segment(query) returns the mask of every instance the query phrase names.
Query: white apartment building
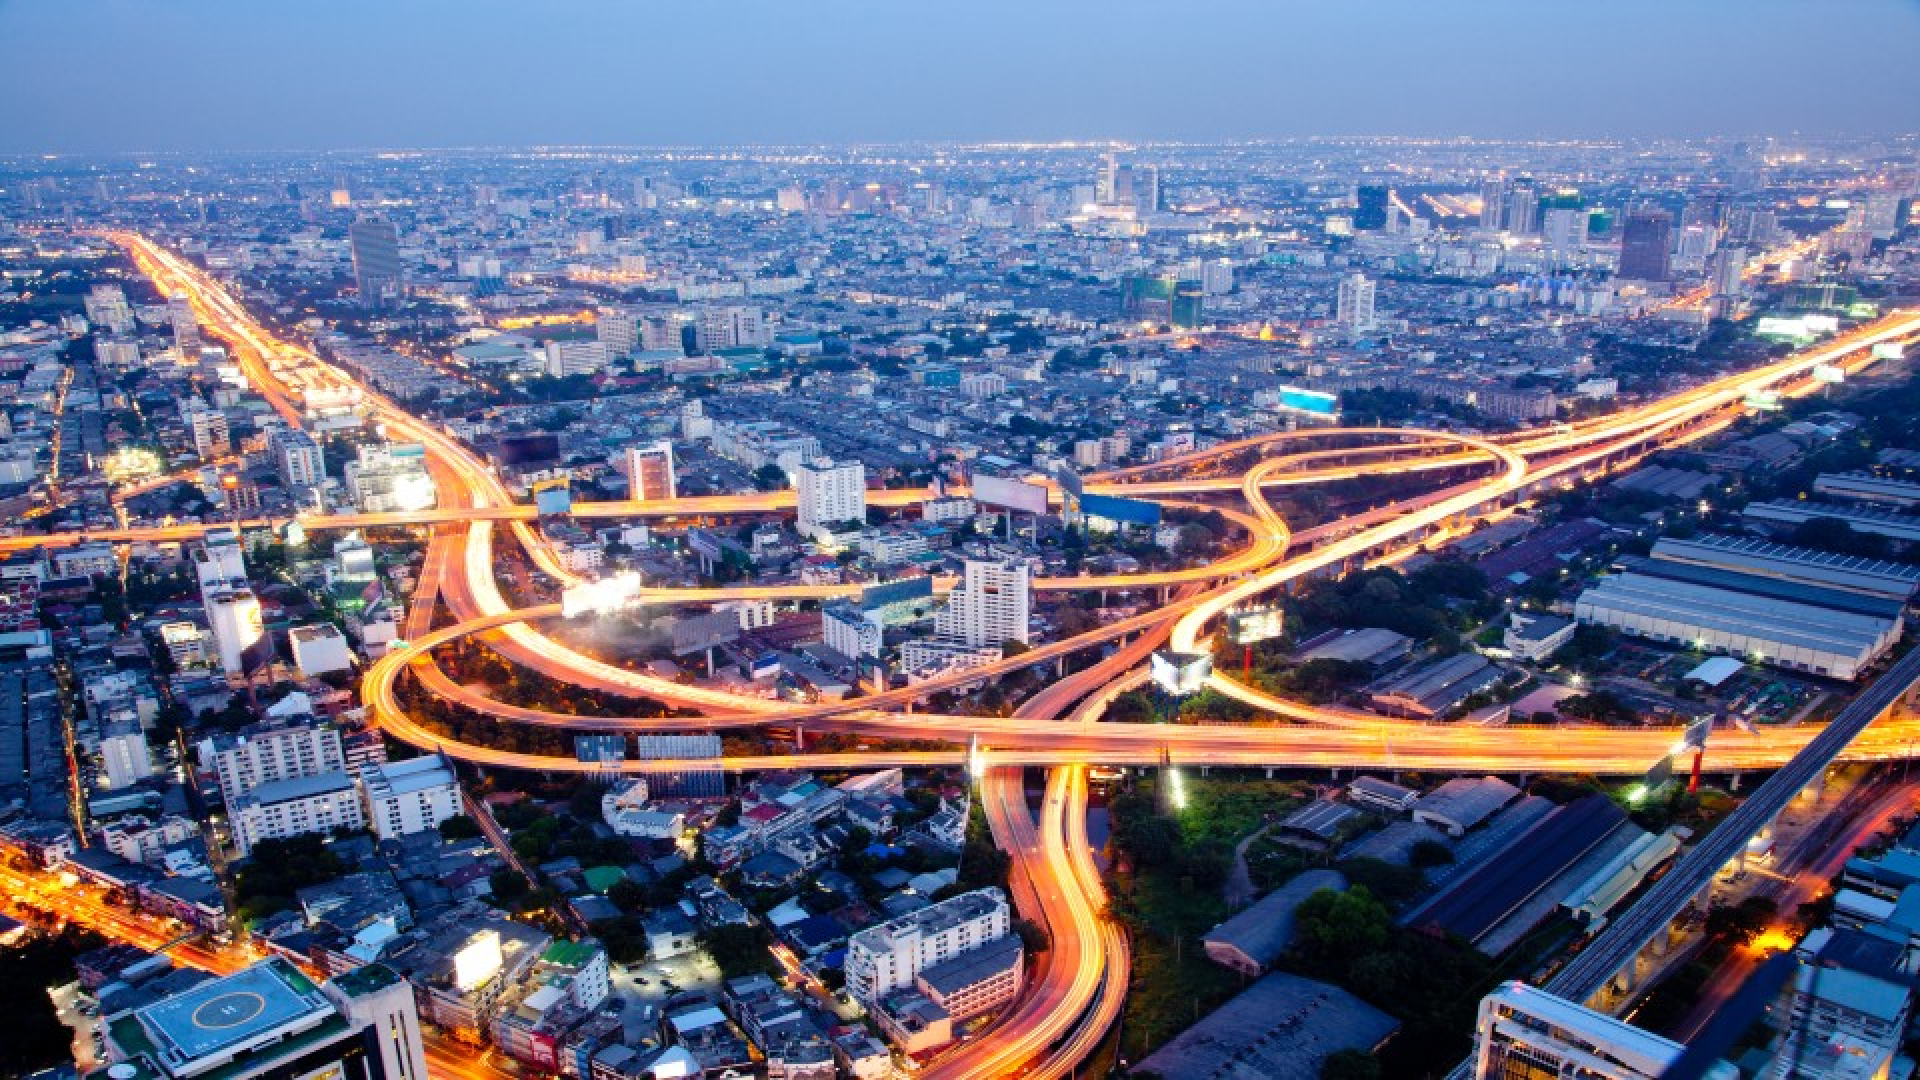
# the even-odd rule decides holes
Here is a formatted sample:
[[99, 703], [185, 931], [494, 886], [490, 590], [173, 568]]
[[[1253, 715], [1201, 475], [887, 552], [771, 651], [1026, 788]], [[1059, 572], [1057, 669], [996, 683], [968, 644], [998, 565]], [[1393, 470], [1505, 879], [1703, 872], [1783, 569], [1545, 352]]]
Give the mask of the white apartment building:
[[961, 641], [972, 646], [997, 646], [1009, 641], [1030, 642], [1029, 621], [1031, 605], [1031, 565], [1022, 559], [1009, 557], [992, 559], [966, 559], [962, 582], [949, 596], [948, 605], [935, 615], [935, 630], [940, 636]]
[[936, 523], [946, 521], [964, 521], [973, 518], [977, 512], [977, 506], [974, 500], [968, 496], [951, 495], [936, 497], [921, 503], [921, 515], [923, 520]]
[[162, 861], [168, 847], [188, 841], [197, 835], [197, 826], [189, 819], [176, 815], [168, 815], [154, 822], [138, 814], [119, 818], [100, 828], [102, 846], [127, 861], [142, 864], [156, 864]]
[[824, 526], [851, 521], [864, 524], [866, 519], [865, 468], [861, 462], [833, 462], [829, 458], [801, 463], [796, 471], [796, 485], [798, 492], [797, 530], [804, 535], [814, 536], [822, 532]]
[[219, 529], [206, 534], [201, 543], [192, 550], [191, 557], [195, 567], [196, 579], [202, 590], [227, 584], [244, 583], [247, 577], [243, 551], [236, 533], [230, 529]]
[[198, 398], [189, 398], [182, 407], [182, 419], [190, 431], [196, 454], [204, 461], [223, 456], [231, 451], [228, 420], [223, 411], [212, 408]]
[[346, 464], [343, 470], [347, 486], [357, 509], [364, 513], [405, 512], [429, 509], [437, 503], [437, 490], [426, 465], [424, 447], [416, 443], [360, 446], [356, 460]]
[[545, 347], [545, 369], [548, 376], [558, 377], [597, 374], [606, 370], [609, 362], [609, 348], [604, 342], [596, 341], [549, 341]]
[[97, 574], [117, 576], [119, 569], [119, 561], [113, 545], [106, 543], [89, 543], [57, 551], [51, 556], [56, 577], [89, 577]]
[[889, 992], [913, 985], [920, 972], [1010, 934], [1012, 917], [1004, 894], [997, 888], [990, 887], [959, 895], [902, 917], [863, 930], [849, 938], [845, 965], [847, 993], [869, 1009]]
[[698, 347], [705, 353], [720, 349], [744, 347], [764, 348], [771, 343], [772, 337], [764, 312], [755, 308], [739, 306], [706, 308], [699, 312], [695, 323]]
[[368, 823], [382, 839], [391, 839], [436, 828], [443, 822], [464, 813], [464, 804], [457, 776], [450, 762], [437, 754], [395, 763], [379, 765], [365, 770], [361, 777], [366, 799]]
[[224, 800], [229, 804], [267, 784], [289, 779], [315, 776], [345, 770], [345, 758], [340, 734], [335, 727], [308, 716], [247, 726], [232, 735], [219, 736], [202, 744], [200, 755], [202, 766], [216, 773]]
[[1007, 381], [1004, 376], [996, 373], [973, 373], [962, 376], [959, 387], [962, 396], [972, 400], [987, 400], [1004, 394], [1007, 389]]
[[300, 430], [281, 427], [273, 430], [269, 436], [269, 448], [273, 453], [280, 478], [288, 487], [297, 489], [316, 487], [325, 480], [324, 456], [318, 443], [307, 433]]
[[269, 782], [229, 803], [229, 820], [234, 842], [243, 857], [264, 839], [282, 839], [310, 833], [325, 833], [340, 829], [359, 830], [368, 824], [354, 781], [344, 770]]
[[847, 603], [837, 603], [823, 608], [821, 613], [824, 643], [829, 647], [849, 658], [878, 657], [883, 644], [883, 626], [867, 613]]
[[137, 720], [110, 725], [100, 739], [98, 749], [108, 790], [123, 789], [152, 776], [154, 772], [149, 745], [143, 728]]

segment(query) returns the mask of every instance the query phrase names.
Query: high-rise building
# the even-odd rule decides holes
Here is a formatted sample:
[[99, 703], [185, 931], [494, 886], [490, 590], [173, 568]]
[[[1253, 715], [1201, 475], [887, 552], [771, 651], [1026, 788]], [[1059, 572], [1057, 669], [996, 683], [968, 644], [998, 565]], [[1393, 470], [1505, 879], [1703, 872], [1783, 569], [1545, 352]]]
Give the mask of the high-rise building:
[[351, 251], [360, 302], [365, 306], [378, 307], [397, 303], [403, 295], [403, 280], [397, 228], [392, 222], [368, 219], [354, 221], [349, 230]]
[[721, 349], [745, 347], [762, 348], [771, 343], [771, 337], [764, 311], [756, 308], [741, 306], [728, 306], [700, 310], [696, 323], [696, 344], [700, 351], [710, 353]]
[[277, 718], [244, 727], [237, 732], [218, 736], [201, 743], [199, 754], [201, 766], [217, 775], [224, 801], [230, 803], [265, 784], [286, 779], [317, 776], [346, 769], [342, 739], [336, 726], [309, 716]]
[[674, 456], [672, 444], [664, 439], [652, 443], [630, 447], [625, 452], [624, 471], [629, 483], [629, 499], [648, 501], [677, 498], [677, 482]]
[[1498, 230], [1503, 227], [1507, 195], [1506, 181], [1494, 177], [1483, 182], [1481, 186], [1481, 201], [1480, 224], [1483, 229]]
[[800, 464], [796, 470], [796, 484], [798, 491], [797, 526], [801, 533], [811, 535], [826, 526], [849, 522], [866, 523], [865, 466], [857, 461], [834, 462], [829, 459], [818, 459]]
[[343, 470], [347, 487], [358, 509], [366, 513], [419, 511], [433, 507], [437, 501], [437, 490], [427, 466], [424, 447], [417, 443], [360, 445], [355, 460], [347, 463]]
[[1356, 273], [1343, 279], [1337, 288], [1336, 323], [1354, 332], [1364, 332], [1372, 329], [1375, 323], [1375, 283], [1360, 274]]
[[1519, 177], [1508, 185], [1504, 215], [1504, 224], [1506, 231], [1519, 235], [1530, 235], [1539, 232], [1540, 193], [1536, 182], [1527, 177]]
[[1384, 185], [1360, 185], [1356, 192], [1357, 206], [1352, 218], [1352, 226], [1355, 230], [1376, 231], [1386, 228], [1392, 192]]
[[989, 887], [959, 895], [893, 920], [863, 930], [849, 938], [845, 967], [848, 995], [869, 1007], [890, 992], [913, 984], [920, 971], [1008, 936], [1011, 930], [1011, 911], [1000, 889]]
[[301, 492], [318, 486], [326, 479], [323, 450], [311, 435], [301, 429], [278, 427], [271, 431], [268, 439], [280, 480], [289, 488]]
[[393, 839], [436, 828], [442, 823], [464, 812], [462, 793], [452, 764], [441, 756], [431, 755], [391, 764], [383, 764], [363, 770], [361, 779], [366, 799], [369, 824], [381, 839]]
[[1671, 254], [1673, 222], [1671, 213], [1658, 207], [1642, 207], [1629, 212], [1623, 225], [1621, 253], [1617, 277], [1630, 280], [1662, 282], [1671, 280]]
[[176, 347], [186, 356], [199, 347], [201, 339], [197, 318], [189, 298], [186, 293], [175, 293], [168, 300], [169, 319]]
[[[1684, 1048], [1679, 1044], [1625, 1022], [1519, 982], [1507, 982], [1481, 1000], [1470, 1076], [1475, 1080], [1514, 1080], [1518, 1078], [1580, 1077], [1584, 1080], [1656, 1080], [1679, 1058]], [[1737, 1080], [1740, 1072], [1722, 1061], [1706, 1072], [1707, 1080]]]
[[270, 648], [270, 640], [265, 629], [261, 606], [252, 589], [246, 586], [220, 585], [204, 591], [203, 599], [209, 626], [223, 671], [229, 675], [240, 675], [256, 669], [263, 646]]
[[1715, 254], [1709, 281], [1711, 295], [1715, 297], [1736, 298], [1742, 295], [1745, 289], [1744, 273], [1749, 256], [1748, 249], [1742, 246], [1727, 246], [1719, 249]]
[[192, 549], [190, 557], [194, 565], [197, 581], [202, 591], [224, 585], [245, 585], [247, 578], [243, 548], [236, 533], [229, 527], [210, 531], [204, 535], [201, 542]]
[[199, 397], [190, 397], [182, 405], [181, 417], [190, 431], [196, 454], [204, 461], [210, 460], [227, 455], [231, 450], [228, 421], [224, 411], [213, 408]]
[[293, 1077], [335, 1080], [427, 1080], [426, 1060], [413, 988], [384, 965], [366, 965], [318, 986], [284, 959], [275, 958], [102, 1020], [108, 1066], [87, 1075], [89, 1080], [191, 1080], [213, 1076], [223, 1080], [278, 1080]]
[[1555, 206], [1544, 211], [1542, 229], [1548, 249], [1564, 254], [1580, 251], [1586, 244], [1588, 236], [1589, 212], [1583, 207], [1569, 207]]
[[962, 582], [949, 595], [947, 606], [936, 613], [935, 630], [942, 637], [963, 641], [970, 646], [996, 646], [1012, 641], [1024, 644], [1030, 640], [1029, 623], [1031, 604], [1031, 566], [1023, 559], [1010, 556], [990, 559], [965, 559]]
[[343, 771], [266, 783], [228, 804], [228, 815], [235, 845], [244, 857], [263, 840], [282, 839], [314, 833], [328, 833], [343, 829], [360, 830], [367, 826], [365, 810], [351, 775]]

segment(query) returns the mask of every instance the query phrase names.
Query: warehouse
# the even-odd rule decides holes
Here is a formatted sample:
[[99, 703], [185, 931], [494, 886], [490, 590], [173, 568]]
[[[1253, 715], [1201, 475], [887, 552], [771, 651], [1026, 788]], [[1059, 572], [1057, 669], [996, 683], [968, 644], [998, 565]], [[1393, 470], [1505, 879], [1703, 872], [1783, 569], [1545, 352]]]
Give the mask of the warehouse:
[[1473, 695], [1489, 688], [1499, 681], [1502, 672], [1478, 654], [1462, 653], [1400, 672], [1376, 685], [1370, 691], [1374, 707], [1390, 714], [1427, 719], [1437, 717], [1451, 711]]
[[1663, 538], [1655, 544], [1651, 554], [1656, 561], [1695, 564], [1809, 585], [1908, 601], [1920, 587], [1920, 566], [1835, 553], [1774, 543], [1760, 538], [1707, 534], [1688, 539]]
[[1843, 521], [1856, 532], [1886, 536], [1902, 543], [1920, 542], [1920, 516], [1890, 512], [1835, 503], [1789, 500], [1750, 503], [1742, 513], [1748, 521], [1765, 526], [1790, 528], [1816, 518], [1833, 518]]
[[[1900, 617], [1842, 609], [1838, 607], [1648, 573], [1629, 572], [1611, 577], [1582, 593], [1575, 603], [1575, 618], [1582, 623], [1605, 625], [1638, 637], [1743, 657], [1780, 667], [1851, 681], [1900, 639]], [[1793, 586], [1808, 593], [1835, 595], [1832, 591]], [[1844, 593], [1856, 602], [1873, 598]]]
[[1843, 473], [1823, 473], [1817, 476], [1812, 489], [1816, 494], [1893, 507], [1905, 510], [1920, 505], [1920, 483], [1882, 477], [1866, 472], [1847, 472]]

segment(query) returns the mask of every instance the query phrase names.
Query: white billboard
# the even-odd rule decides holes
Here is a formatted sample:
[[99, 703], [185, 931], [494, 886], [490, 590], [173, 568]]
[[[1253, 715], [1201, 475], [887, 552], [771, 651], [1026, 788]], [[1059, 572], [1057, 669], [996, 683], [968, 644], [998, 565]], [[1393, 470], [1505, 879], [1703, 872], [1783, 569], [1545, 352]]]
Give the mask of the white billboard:
[[638, 573], [630, 571], [568, 588], [562, 592], [562, 616], [569, 618], [584, 614], [607, 615], [637, 604], [640, 581]]
[[1047, 509], [1047, 490], [1039, 485], [998, 477], [981, 475], [974, 478], [973, 487], [973, 496], [977, 503], [993, 505], [1034, 514], [1044, 514]]
[[504, 962], [500, 936], [497, 931], [487, 930], [476, 935], [453, 956], [456, 987], [462, 992], [470, 991], [484, 984], [501, 970]]
[[1212, 657], [1203, 653], [1184, 653], [1161, 650], [1152, 654], [1150, 664], [1151, 681], [1168, 696], [1185, 699], [1204, 687], [1212, 672]]

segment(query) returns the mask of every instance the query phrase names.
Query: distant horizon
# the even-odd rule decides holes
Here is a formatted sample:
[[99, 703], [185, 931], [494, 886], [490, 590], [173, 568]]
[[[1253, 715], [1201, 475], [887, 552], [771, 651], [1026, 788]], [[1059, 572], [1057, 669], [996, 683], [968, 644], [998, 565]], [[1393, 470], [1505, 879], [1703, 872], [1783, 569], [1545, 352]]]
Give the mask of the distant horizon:
[[0, 0], [0, 33], [12, 46], [0, 90], [13, 108], [0, 135], [0, 155], [307, 154], [437, 150], [1115, 142], [1205, 145], [1318, 138], [1634, 141], [1842, 132], [1858, 138], [1903, 135], [1920, 128], [1920, 4], [1910, 0], [1699, 0], [1681, 6], [1646, 0], [1541, 5], [1519, 0], [1434, 4], [1427, 0], [1192, 0], [1188, 3], [976, 0], [956, 10], [844, 0], [797, 6], [781, 0], [540, 0], [339, 0], [322, 8], [231, 0]]

